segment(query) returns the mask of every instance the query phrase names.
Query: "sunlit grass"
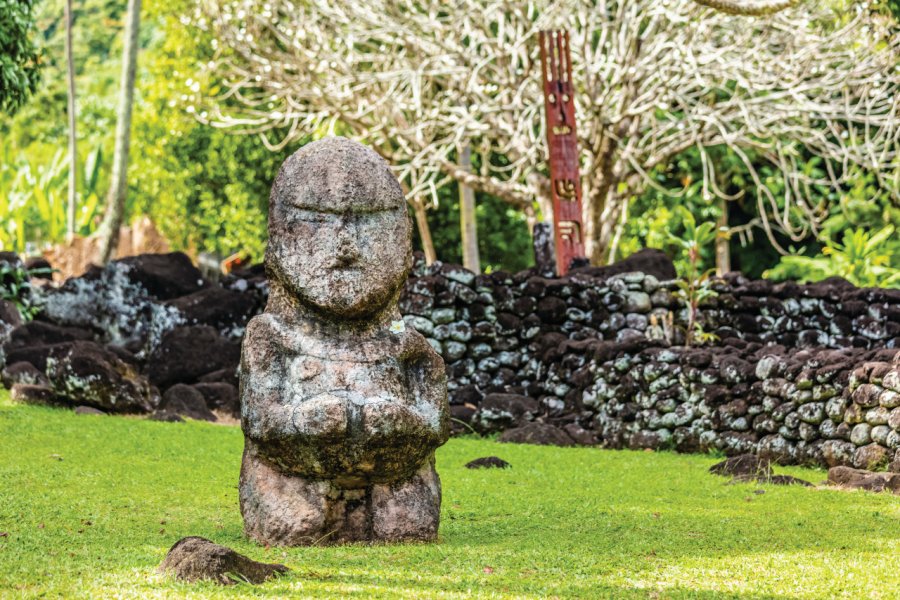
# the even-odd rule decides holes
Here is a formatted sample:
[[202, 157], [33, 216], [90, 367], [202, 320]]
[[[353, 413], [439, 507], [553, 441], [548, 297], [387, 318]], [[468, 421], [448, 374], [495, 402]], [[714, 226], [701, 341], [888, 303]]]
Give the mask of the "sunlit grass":
[[[202, 423], [171, 424], [119, 417], [77, 416], [68, 411], [12, 405], [0, 391], [0, 533], [0, 597], [170, 598], [175, 597], [500, 597], [659, 598], [698, 597], [897, 598], [900, 593], [900, 496], [729, 483], [705, 472], [716, 458], [659, 453], [516, 446], [475, 439], [453, 439], [437, 453], [444, 494], [440, 543], [427, 545], [322, 547], [289, 549], [263, 548], [243, 539], [236, 490], [242, 440], [239, 429]], [[260, 586], [183, 585], [155, 572], [169, 546], [185, 535], [202, 535], [258, 559], [287, 564], [293, 571], [287, 576]], [[510, 461], [513, 469], [470, 471], [462, 466], [473, 458], [493, 454]], [[825, 478], [823, 470], [787, 469], [789, 473], [817, 483]]]

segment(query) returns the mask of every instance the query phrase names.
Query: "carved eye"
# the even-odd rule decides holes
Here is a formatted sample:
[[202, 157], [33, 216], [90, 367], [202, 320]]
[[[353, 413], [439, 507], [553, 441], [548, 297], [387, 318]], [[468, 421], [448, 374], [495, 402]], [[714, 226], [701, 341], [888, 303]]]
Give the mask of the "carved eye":
[[298, 221], [313, 224], [323, 224], [329, 221], [327, 214], [307, 209], [298, 209], [300, 208], [294, 210], [294, 218]]

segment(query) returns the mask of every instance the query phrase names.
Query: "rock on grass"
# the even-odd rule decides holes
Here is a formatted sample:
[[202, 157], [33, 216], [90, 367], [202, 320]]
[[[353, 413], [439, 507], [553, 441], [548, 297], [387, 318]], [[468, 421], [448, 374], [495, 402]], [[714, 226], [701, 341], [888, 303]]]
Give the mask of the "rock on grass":
[[252, 560], [227, 547], [216, 544], [202, 537], [190, 536], [180, 540], [173, 545], [159, 568], [159, 572], [172, 572], [178, 581], [195, 582], [203, 580], [209, 580], [222, 585], [230, 585], [242, 582], [257, 584], [262, 583], [273, 576], [285, 573], [289, 570], [285, 565], [260, 563]]
[[772, 475], [771, 461], [767, 459], [763, 459], [751, 454], [742, 454], [727, 459], [710, 467], [709, 472], [715, 474], [725, 476], [731, 476], [736, 479], [742, 481], [748, 481], [757, 479], [766, 480], [770, 479]]
[[517, 428], [507, 430], [498, 438], [498, 442], [542, 445], [565, 446], [573, 446], [576, 444], [569, 435], [561, 429], [549, 424], [534, 422]]
[[464, 466], [469, 469], [490, 468], [501, 468], [503, 469], [511, 467], [510, 463], [496, 456], [489, 456], [472, 460]]
[[742, 454], [727, 459], [710, 467], [709, 472], [714, 474], [733, 477], [732, 482], [745, 482], [756, 481], [776, 485], [799, 485], [805, 487], [814, 487], [810, 482], [788, 475], [774, 475], [772, 470], [771, 461], [766, 458], [761, 458], [752, 454]]
[[829, 484], [852, 489], [861, 489], [876, 492], [889, 491], [900, 495], [900, 473], [880, 472], [874, 472], [842, 466], [837, 466], [830, 469], [828, 473], [828, 480]]

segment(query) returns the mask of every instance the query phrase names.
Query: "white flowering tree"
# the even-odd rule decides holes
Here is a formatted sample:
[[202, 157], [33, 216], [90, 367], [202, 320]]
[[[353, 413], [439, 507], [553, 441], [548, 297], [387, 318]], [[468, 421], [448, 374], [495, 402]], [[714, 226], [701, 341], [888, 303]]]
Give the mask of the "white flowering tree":
[[[379, 0], [363, 3], [334, 0], [202, 0], [193, 22], [211, 32], [217, 45], [216, 58], [206, 66], [224, 85], [216, 96], [192, 99], [202, 106], [204, 120], [216, 126], [259, 135], [276, 148], [326, 123], [336, 123], [376, 149], [394, 165], [412, 200], [417, 203], [454, 178], [480, 192], [493, 194], [529, 215], [548, 214], [547, 157], [537, 39], [539, 30], [564, 27], [570, 31], [585, 204], [586, 239], [593, 263], [605, 260], [617, 229], [622, 226], [627, 200], [653, 182], [653, 171], [688, 149], [698, 150], [703, 167], [703, 197], [726, 197], [716, 182], [717, 165], [709, 157], [708, 149], [726, 147], [743, 161], [758, 198], [758, 223], [777, 247], [776, 229], [797, 240], [815, 232], [827, 212], [822, 190], [840, 190], [855, 167], [871, 171], [887, 186], [897, 167], [900, 41], [892, 20], [870, 10], [867, 4], [849, 2], [840, 11], [810, 1], [660, 0], [596, 1]], [[776, 197], [759, 173], [763, 165], [775, 168], [783, 182]], [[478, 160], [470, 172], [455, 159], [467, 143]], [[804, 166], [811, 158], [821, 162], [825, 176], [812, 175]], [[737, 16], [749, 6], [766, 17]]]

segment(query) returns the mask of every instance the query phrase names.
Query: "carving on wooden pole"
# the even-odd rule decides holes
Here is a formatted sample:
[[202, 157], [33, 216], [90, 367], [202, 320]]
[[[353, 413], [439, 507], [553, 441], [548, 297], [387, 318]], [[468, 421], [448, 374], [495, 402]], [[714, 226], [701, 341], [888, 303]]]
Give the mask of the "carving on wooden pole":
[[567, 272], [572, 260], [584, 256], [584, 244], [582, 218], [582, 192], [580, 179], [571, 64], [568, 33], [564, 31], [541, 32], [539, 36], [550, 170], [557, 266], [557, 273], [562, 276]]

